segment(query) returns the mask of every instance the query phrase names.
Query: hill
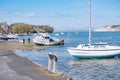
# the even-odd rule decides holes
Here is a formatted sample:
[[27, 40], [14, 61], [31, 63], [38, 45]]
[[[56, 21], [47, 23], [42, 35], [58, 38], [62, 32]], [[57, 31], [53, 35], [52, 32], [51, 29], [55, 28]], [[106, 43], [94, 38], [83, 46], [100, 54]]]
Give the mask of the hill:
[[108, 26], [101, 27], [94, 30], [95, 31], [103, 32], [104, 30], [104, 32], [109, 31], [113, 32], [120, 31], [120, 25], [106, 25]]

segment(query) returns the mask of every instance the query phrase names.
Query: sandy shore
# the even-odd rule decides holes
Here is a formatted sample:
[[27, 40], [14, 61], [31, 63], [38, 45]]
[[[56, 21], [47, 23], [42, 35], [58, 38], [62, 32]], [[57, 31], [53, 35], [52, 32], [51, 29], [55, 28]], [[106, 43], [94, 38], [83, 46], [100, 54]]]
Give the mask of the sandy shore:
[[38, 46], [32, 42], [30, 43], [27, 42], [23, 44], [22, 42], [16, 41], [8, 41], [6, 42], [1, 42], [0, 45], [0, 49], [9, 50], [42, 50], [47, 48], [47, 46]]
[[39, 66], [33, 63], [27, 59], [25, 58], [20, 57], [16, 55], [11, 51], [5, 50], [1, 50], [0, 48], [0, 65], [1, 63], [0, 68], [0, 80], [68, 80], [67, 77], [68, 79], [67, 75], [66, 75], [63, 73], [54, 73], [50, 72], [42, 67]]

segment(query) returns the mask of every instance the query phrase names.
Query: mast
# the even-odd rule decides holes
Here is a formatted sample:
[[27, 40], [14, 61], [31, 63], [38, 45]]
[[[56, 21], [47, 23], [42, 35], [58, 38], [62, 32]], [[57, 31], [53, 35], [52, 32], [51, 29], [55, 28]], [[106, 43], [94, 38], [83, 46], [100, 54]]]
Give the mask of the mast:
[[89, 45], [91, 45], [92, 36], [91, 35], [91, 0], [89, 0]]

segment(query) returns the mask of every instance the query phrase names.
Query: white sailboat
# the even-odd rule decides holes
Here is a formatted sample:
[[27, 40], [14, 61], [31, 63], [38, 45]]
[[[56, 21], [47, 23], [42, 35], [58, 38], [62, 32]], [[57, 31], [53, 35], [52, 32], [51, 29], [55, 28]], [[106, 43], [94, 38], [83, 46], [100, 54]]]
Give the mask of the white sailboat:
[[89, 44], [87, 45], [81, 44], [76, 47], [68, 47], [67, 50], [73, 57], [80, 58], [105, 58], [117, 56], [120, 54], [120, 47], [118, 46], [103, 45], [92, 45], [91, 39], [92, 41], [91, 32], [91, 0], [89, 0], [89, 8], [90, 12], [90, 16], [89, 20], [90, 18], [89, 27]]

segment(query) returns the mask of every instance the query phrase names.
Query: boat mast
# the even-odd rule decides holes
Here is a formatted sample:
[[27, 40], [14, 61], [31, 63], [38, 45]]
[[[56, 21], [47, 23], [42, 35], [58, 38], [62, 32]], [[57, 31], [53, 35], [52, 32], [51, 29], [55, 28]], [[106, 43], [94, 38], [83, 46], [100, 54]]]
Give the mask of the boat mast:
[[91, 39], [92, 41], [91, 32], [91, 0], [89, 0], [89, 45], [91, 45]]

